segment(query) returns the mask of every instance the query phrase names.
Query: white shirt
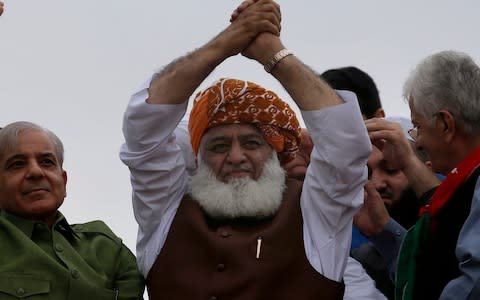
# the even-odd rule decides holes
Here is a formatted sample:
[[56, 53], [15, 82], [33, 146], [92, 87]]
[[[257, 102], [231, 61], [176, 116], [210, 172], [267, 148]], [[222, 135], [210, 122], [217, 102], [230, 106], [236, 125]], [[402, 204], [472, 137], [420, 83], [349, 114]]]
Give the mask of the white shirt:
[[[302, 111], [302, 115], [315, 146], [312, 152], [310, 165], [307, 170], [300, 201], [304, 225], [303, 233], [307, 259], [320, 274], [338, 282], [342, 279], [350, 249], [352, 217], [363, 202], [363, 187], [367, 178], [366, 162], [371, 150], [371, 146], [355, 95], [348, 92], [339, 91], [339, 95], [344, 99], [345, 103], [332, 107], [316, 111]], [[146, 82], [131, 98], [124, 116], [123, 130], [126, 142], [121, 146], [120, 159], [130, 168], [133, 193], [133, 202], [134, 214], [139, 226], [137, 242], [137, 258], [140, 270], [146, 276], [164, 245], [171, 224], [180, 202], [186, 192], [194, 167], [193, 153], [190, 158], [184, 138], [188, 135], [186, 122], [181, 122], [187, 108], [187, 102], [177, 105], [146, 104], [150, 82]]]
[[344, 275], [345, 290], [343, 300], [387, 300], [386, 296], [377, 289], [375, 285], [375, 281], [368, 275], [363, 267], [360, 262], [351, 257], [348, 257], [347, 264]]

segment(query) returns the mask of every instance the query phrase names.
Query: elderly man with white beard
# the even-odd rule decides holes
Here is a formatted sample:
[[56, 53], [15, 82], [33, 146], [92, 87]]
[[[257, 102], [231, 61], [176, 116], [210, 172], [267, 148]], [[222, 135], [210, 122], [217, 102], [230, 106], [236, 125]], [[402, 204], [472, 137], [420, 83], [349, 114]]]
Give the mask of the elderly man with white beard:
[[[367, 176], [366, 163], [371, 147], [356, 99], [352, 93], [338, 94], [286, 49], [279, 38], [280, 26], [280, 11], [277, 4], [269, 0], [246, 1], [233, 13], [231, 24], [207, 44], [170, 64], [142, 86], [132, 97], [124, 117], [123, 129], [125, 137], [120, 156], [131, 172], [134, 211], [139, 227], [137, 250], [139, 266], [147, 280], [147, 287], [150, 299], [343, 299], [342, 279], [350, 245], [352, 217], [363, 202], [363, 188]], [[311, 160], [303, 182], [287, 176], [280, 165], [293, 159], [300, 143], [300, 124], [291, 108], [274, 93], [251, 82], [234, 79], [221, 79], [195, 97], [189, 121], [189, 132], [193, 153], [197, 156], [198, 170], [192, 174], [191, 161], [184, 153], [174, 131], [186, 112], [189, 98], [205, 78], [224, 60], [239, 53], [258, 62], [281, 83], [299, 107], [314, 144]]]

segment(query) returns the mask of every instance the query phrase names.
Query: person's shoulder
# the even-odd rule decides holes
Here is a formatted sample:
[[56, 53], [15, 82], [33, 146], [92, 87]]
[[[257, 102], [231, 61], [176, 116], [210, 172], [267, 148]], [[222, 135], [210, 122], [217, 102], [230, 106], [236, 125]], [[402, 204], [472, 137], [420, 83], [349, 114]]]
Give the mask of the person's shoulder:
[[92, 235], [100, 235], [105, 237], [121, 245], [123, 241], [112, 231], [110, 227], [100, 220], [95, 220], [86, 223], [76, 224], [70, 225], [74, 232]]

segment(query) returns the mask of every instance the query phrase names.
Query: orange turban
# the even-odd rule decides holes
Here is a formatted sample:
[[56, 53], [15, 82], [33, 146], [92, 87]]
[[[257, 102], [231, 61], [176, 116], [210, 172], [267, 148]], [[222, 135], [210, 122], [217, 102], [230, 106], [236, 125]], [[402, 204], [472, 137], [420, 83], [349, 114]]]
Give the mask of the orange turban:
[[280, 162], [285, 163], [294, 158], [300, 142], [300, 128], [299, 123], [293, 110], [273, 92], [265, 89], [255, 83], [239, 80], [221, 78], [210, 87], [196, 95], [189, 121], [189, 132], [194, 153], [197, 154], [201, 138], [207, 129], [217, 126], [238, 123], [252, 124], [261, 131], [265, 139], [279, 155]]

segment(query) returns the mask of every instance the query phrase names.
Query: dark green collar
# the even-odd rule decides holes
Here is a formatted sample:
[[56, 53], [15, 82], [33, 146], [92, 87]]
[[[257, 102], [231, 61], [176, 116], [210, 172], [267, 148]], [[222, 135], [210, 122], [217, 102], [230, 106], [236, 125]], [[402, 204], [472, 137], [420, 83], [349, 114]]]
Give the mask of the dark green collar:
[[[31, 239], [35, 224], [40, 223], [44, 223], [42, 222], [31, 220], [16, 216], [7, 212], [3, 210], [0, 210], [0, 216], [5, 218], [13, 224], [27, 236]], [[57, 217], [54, 223], [52, 228], [57, 231], [61, 231], [61, 232], [71, 236], [76, 234], [72, 229], [61, 212], [57, 210]]]

